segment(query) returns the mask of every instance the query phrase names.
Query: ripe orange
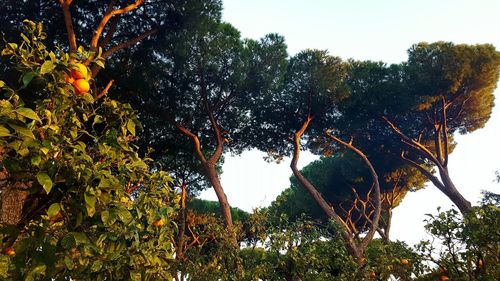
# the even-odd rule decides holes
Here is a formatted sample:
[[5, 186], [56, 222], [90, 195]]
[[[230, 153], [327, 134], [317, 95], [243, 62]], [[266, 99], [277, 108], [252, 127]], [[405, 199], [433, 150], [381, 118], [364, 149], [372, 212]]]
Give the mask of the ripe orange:
[[74, 81], [73, 85], [77, 94], [83, 95], [89, 91], [90, 87], [89, 83], [84, 79], [78, 79]]
[[409, 264], [409, 260], [407, 259], [401, 259], [401, 264], [404, 265], [408, 265]]
[[164, 225], [165, 225], [165, 221], [163, 219], [159, 219], [155, 221], [151, 224], [156, 227], [160, 227]]
[[443, 281], [450, 280], [449, 277], [445, 276], [441, 276], [440, 279], [440, 281]]
[[86, 79], [88, 75], [88, 71], [86, 66], [80, 63], [79, 63], [75, 65], [71, 71], [71, 73], [74, 79]]
[[9, 247], [5, 248], [2, 252], [2, 253], [10, 256], [14, 256], [16, 254], [14, 249], [12, 247]]

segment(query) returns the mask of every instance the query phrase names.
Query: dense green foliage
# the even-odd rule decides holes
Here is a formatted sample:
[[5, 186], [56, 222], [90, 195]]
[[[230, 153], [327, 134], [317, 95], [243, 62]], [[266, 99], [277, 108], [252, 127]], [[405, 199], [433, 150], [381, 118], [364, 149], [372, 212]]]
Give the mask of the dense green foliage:
[[[23, 218], [19, 225], [12, 225], [1, 228], [2, 248], [13, 248], [15, 255], [12, 259], [3, 254], [0, 272], [2, 278], [9, 280], [38, 280], [42, 277], [60, 279], [64, 278], [105, 280], [109, 278], [141, 280], [147, 279], [154, 280], [170, 276], [167, 260], [171, 259], [174, 251], [169, 240], [174, 230], [171, 226], [172, 218], [176, 212], [178, 197], [169, 189], [170, 178], [163, 172], [153, 172], [148, 169], [147, 160], [139, 157], [131, 140], [135, 135], [139, 124], [136, 115], [129, 105], [107, 98], [95, 102], [90, 94], [76, 95], [73, 87], [65, 81], [65, 75], [73, 66], [75, 60], [83, 60], [87, 54], [82, 48], [75, 58], [60, 51], [50, 52], [41, 41], [46, 37], [41, 25], [26, 20], [21, 43], [8, 43], [1, 55], [9, 56], [13, 65], [20, 73], [20, 85], [13, 87], [0, 82], [2, 95], [0, 121], [2, 156], [2, 167], [10, 176], [3, 182], [2, 195], [18, 192], [27, 192], [28, 209], [23, 210]], [[171, 227], [158, 228], [151, 224], [160, 218]], [[28, 187], [21, 191], [12, 188], [19, 183], [24, 183]], [[139, 194], [131, 196], [130, 185], [134, 185]]]

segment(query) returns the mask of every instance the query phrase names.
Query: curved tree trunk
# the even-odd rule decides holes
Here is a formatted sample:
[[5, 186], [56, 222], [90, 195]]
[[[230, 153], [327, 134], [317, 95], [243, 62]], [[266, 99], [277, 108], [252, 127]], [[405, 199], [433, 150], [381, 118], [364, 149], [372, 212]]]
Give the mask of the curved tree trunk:
[[302, 126], [294, 135], [293, 141], [294, 149], [292, 160], [290, 166], [294, 175], [301, 184], [313, 198], [327, 216], [341, 225], [341, 235], [344, 241], [349, 254], [353, 257], [358, 264], [364, 264], [364, 259], [363, 254], [370, 241], [372, 240], [378, 228], [378, 224], [380, 217], [381, 211], [380, 192], [380, 188], [377, 175], [373, 167], [370, 162], [364, 154], [349, 143], [344, 142], [331, 135], [327, 134], [328, 136], [354, 152], [361, 157], [370, 170], [372, 176], [375, 189], [375, 197], [377, 200], [375, 204], [376, 210], [373, 218], [370, 222], [371, 226], [367, 234], [358, 245], [357, 245], [349, 228], [344, 220], [340, 217], [311, 183], [305, 178], [297, 167], [301, 147], [300, 140], [313, 118], [309, 115], [302, 125]]
[[462, 196], [462, 195], [457, 189], [451, 179], [448, 172], [448, 168], [439, 169], [440, 176], [442, 180], [444, 188], [439, 189], [455, 204], [462, 214], [464, 214], [472, 209], [472, 204]]

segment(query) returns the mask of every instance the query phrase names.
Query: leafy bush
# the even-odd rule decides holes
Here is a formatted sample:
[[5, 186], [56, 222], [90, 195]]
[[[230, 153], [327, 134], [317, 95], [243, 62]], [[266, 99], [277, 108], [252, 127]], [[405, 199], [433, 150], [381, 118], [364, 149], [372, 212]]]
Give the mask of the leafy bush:
[[[69, 55], [60, 50], [49, 51], [42, 42], [46, 36], [41, 25], [25, 20], [21, 43], [6, 43], [1, 55], [9, 57], [13, 65], [21, 74], [17, 88], [0, 80], [0, 91], [4, 98], [0, 100], [0, 168], [6, 177], [0, 184], [1, 196], [26, 194], [25, 200], [18, 201], [24, 214], [16, 225], [3, 225], [0, 234], [4, 254], [0, 255], [0, 277], [4, 280], [106, 280], [113, 279], [154, 280], [170, 278], [170, 265], [174, 251], [171, 240], [175, 230], [172, 220], [178, 206], [178, 197], [168, 186], [170, 179], [164, 171], [153, 172], [148, 167], [148, 159], [139, 156], [133, 142], [140, 124], [131, 106], [106, 97], [95, 101], [97, 88], [81, 95], [67, 80], [67, 76], [90, 55], [80, 47], [77, 54]], [[24, 190], [11, 189], [22, 184]]]

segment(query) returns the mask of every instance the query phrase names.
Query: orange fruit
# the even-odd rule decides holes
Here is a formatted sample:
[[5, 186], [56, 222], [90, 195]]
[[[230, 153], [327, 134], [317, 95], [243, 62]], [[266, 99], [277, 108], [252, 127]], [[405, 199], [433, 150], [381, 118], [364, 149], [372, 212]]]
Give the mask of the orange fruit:
[[407, 259], [401, 259], [401, 264], [404, 265], [408, 265], [409, 264], [409, 260]]
[[12, 247], [9, 247], [5, 248], [2, 252], [2, 253], [10, 256], [14, 256], [16, 254], [14, 249]]
[[74, 81], [73, 85], [77, 94], [83, 95], [89, 91], [90, 90], [90, 86], [88, 82], [84, 79], [78, 79]]
[[440, 279], [440, 281], [443, 281], [450, 280], [449, 277], [445, 276], [441, 276]]
[[166, 222], [162, 219], [159, 219], [155, 221], [151, 224], [156, 227], [160, 227], [164, 225], [165, 223]]
[[86, 79], [88, 75], [88, 71], [86, 66], [80, 63], [79, 63], [75, 65], [74, 66], [71, 71], [72, 77], [75, 79]]

